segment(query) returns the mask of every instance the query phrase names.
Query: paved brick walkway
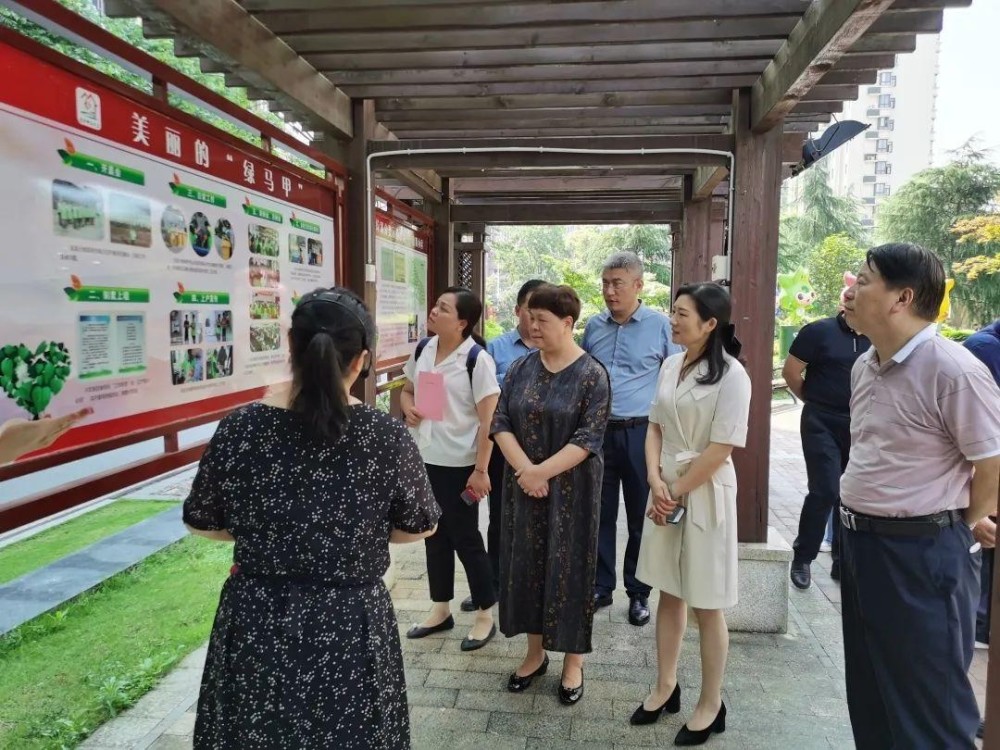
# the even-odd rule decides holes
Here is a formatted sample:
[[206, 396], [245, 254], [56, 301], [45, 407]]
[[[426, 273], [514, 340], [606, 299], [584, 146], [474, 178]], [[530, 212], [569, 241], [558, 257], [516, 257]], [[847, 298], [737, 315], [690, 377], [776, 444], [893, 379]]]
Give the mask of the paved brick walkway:
[[[525, 639], [498, 639], [474, 654], [462, 654], [458, 646], [473, 616], [456, 612], [457, 626], [452, 632], [418, 641], [403, 640], [414, 749], [437, 750], [488, 747], [492, 750], [595, 749], [669, 746], [696, 699], [700, 677], [697, 631], [687, 633], [680, 668], [684, 712], [650, 727], [630, 727], [627, 719], [656, 677], [653, 627], [636, 628], [628, 624], [622, 596], [611, 607], [600, 611], [595, 622], [594, 653], [585, 660], [586, 694], [580, 706], [562, 707], [555, 695], [562, 658], [554, 654], [550, 672], [525, 694], [515, 696], [504, 691], [507, 674], [518, 665]], [[821, 555], [814, 568], [814, 586], [806, 592], [790, 590], [790, 621], [787, 635], [733, 634], [724, 698], [730, 710], [726, 733], [713, 739], [709, 747], [771, 750], [853, 748], [845, 701], [838, 587], [828, 576], [829, 555]], [[85, 746], [97, 750], [112, 747], [164, 750], [189, 749], [202, 650], [194, 654], [134, 709], [100, 729]], [[789, 541], [793, 540], [806, 483], [797, 430], [797, 409], [774, 414], [771, 453], [771, 522]], [[429, 609], [421, 544], [397, 549], [398, 578], [392, 590], [402, 632]], [[986, 652], [977, 652], [973, 675], [981, 699], [985, 688]], [[463, 581], [457, 589], [461, 598], [468, 594]]]

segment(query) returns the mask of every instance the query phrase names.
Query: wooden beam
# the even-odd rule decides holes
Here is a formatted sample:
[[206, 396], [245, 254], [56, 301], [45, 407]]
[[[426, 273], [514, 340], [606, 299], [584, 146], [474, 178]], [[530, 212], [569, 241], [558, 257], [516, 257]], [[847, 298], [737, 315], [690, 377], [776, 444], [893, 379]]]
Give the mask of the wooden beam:
[[522, 145], [531, 145], [529, 139], [552, 137], [588, 138], [612, 136], [633, 136], [652, 135], [656, 136], [679, 135], [702, 135], [723, 134], [728, 132], [728, 125], [715, 125], [683, 125], [650, 127], [646, 126], [620, 127], [616, 126], [561, 127], [503, 128], [487, 129], [472, 131], [445, 127], [440, 130], [408, 130], [404, 127], [397, 127], [396, 132], [403, 139], [435, 139], [444, 140], [465, 139], [466, 146], [475, 146], [482, 138], [519, 140]]
[[754, 132], [764, 132], [774, 127], [823, 76], [892, 4], [893, 0], [813, 0], [781, 49], [752, 88], [751, 125]]
[[[696, 17], [707, 18], [727, 18], [761, 15], [801, 15], [801, 0], [742, 0], [738, 4], [727, 0], [674, 0], [666, 4], [656, 0], [627, 0], [623, 2], [578, 2], [559, 4], [517, 1], [492, 4], [468, 1], [421, 4], [417, 2], [368, 3], [361, 1], [347, 5], [342, 2], [326, 2], [320, 0], [244, 0], [243, 5], [257, 15], [263, 23], [281, 33], [301, 28], [328, 29], [335, 31], [401, 30], [406, 31], [416, 28], [432, 28], [457, 31], [464, 27], [499, 28], [537, 25], [576, 24], [580, 25], [673, 20]], [[349, 6], [351, 13], [342, 13]]]
[[[458, 113], [453, 110], [430, 109], [377, 111], [379, 119], [390, 128], [418, 121], [444, 123], [482, 121], [490, 123], [499, 123], [512, 121], [527, 122], [538, 120], [570, 119], [578, 123], [586, 119], [625, 118], [679, 118], [709, 116], [729, 116], [731, 106], [723, 104], [686, 104], [679, 105], [568, 107], [512, 109], [473, 109]], [[830, 108], [831, 102], [811, 102], [809, 106]]]
[[[320, 67], [321, 71], [339, 85], [456, 83], [485, 82], [566, 80], [576, 81], [605, 78], [619, 79], [633, 77], [656, 78], [678, 76], [745, 75], [764, 72], [768, 63], [766, 59], [740, 60], [725, 60], [705, 59], [698, 60], [640, 63], [540, 65], [527, 65], [478, 68], [451, 67], [432, 69], [389, 70], [337, 70]], [[406, 88], [399, 90], [398, 95], [407, 96]]]
[[490, 130], [501, 128], [514, 130], [520, 128], [567, 128], [610, 127], [646, 127], [653, 133], [657, 127], [684, 125], [711, 126], [725, 125], [728, 121], [728, 115], [685, 116], [679, 117], [608, 117], [597, 115], [571, 117], [555, 114], [547, 118], [528, 118], [506, 117], [500, 112], [492, 119], [475, 119], [455, 118], [449, 121], [444, 121], [437, 119], [393, 123], [394, 128], [412, 132], [424, 130], [436, 130], [446, 127], [463, 131]]
[[723, 166], [707, 167], [697, 167], [693, 177], [691, 199], [693, 201], [703, 201], [711, 197], [716, 187], [728, 177], [729, 173], [729, 169]]
[[802, 149], [805, 139], [805, 134], [798, 132], [785, 132], [782, 138], [782, 164], [795, 164], [802, 160]]
[[699, 91], [675, 90], [615, 93], [611, 92], [588, 94], [540, 94], [497, 96], [431, 97], [395, 97], [376, 100], [376, 109], [379, 113], [438, 110], [444, 111], [550, 109], [581, 108], [616, 108], [638, 106], [705, 105], [731, 105], [731, 91], [720, 89]]
[[[437, 203], [442, 200], [442, 179], [432, 170], [393, 170], [388, 172], [404, 186], [415, 192], [424, 199]], [[381, 123], [375, 123], [370, 140], [383, 141], [398, 141], [398, 136]]]
[[681, 220], [681, 204], [661, 202], [620, 204], [604, 202], [589, 204], [548, 204], [540, 202], [528, 205], [520, 204], [453, 205], [451, 211], [452, 222], [478, 221], [496, 224], [572, 224], [595, 223], [664, 223]]
[[657, 21], [643, 23], [528, 25], [506, 28], [484, 28], [476, 26], [459, 29], [425, 28], [352, 32], [335, 31], [344, 14], [334, 11], [330, 14], [300, 14], [278, 17], [283, 23], [268, 22], [268, 27], [288, 41], [291, 47], [301, 53], [354, 53], [362, 57], [369, 54], [397, 51], [400, 55], [409, 52], [463, 52], [474, 56], [480, 53], [534, 49], [549, 50], [592, 45], [592, 49], [643, 46], [647, 43], [672, 43], [661, 47], [662, 53], [669, 53], [675, 44], [679, 49], [674, 53], [681, 59], [702, 55], [706, 45], [716, 44], [718, 52], [747, 43], [751, 48], [778, 47], [786, 39], [798, 20], [797, 15], [757, 18]]
[[312, 118], [324, 124], [328, 130], [339, 137], [350, 138], [352, 134], [350, 98], [303, 60], [284, 42], [254, 19], [234, 0], [203, 0], [196, 2], [184, 0], [135, 0], [136, 9], [166, 15], [175, 25], [245, 70], [250, 71], [279, 90]]
[[[595, 149], [693, 149], [731, 151], [735, 142], [732, 135], [678, 136], [651, 136], [644, 138], [609, 138], [590, 140], [583, 144], [572, 139], [562, 138], [543, 138], [533, 140], [530, 146], [548, 148], [572, 148], [583, 147]], [[468, 141], [460, 139], [454, 140], [428, 141], [417, 139], [401, 139], [397, 141], [374, 141], [368, 145], [370, 152], [398, 150], [416, 150], [432, 148], [460, 149], [469, 145]], [[525, 145], [511, 141], [511, 139], [485, 139], [475, 144], [478, 148], [500, 148]], [[651, 163], [655, 164], [656, 155], [650, 154]]]
[[636, 190], [678, 190], [682, 188], [682, 181], [679, 177], [664, 175], [643, 175], [619, 177], [561, 177], [529, 176], [510, 178], [487, 177], [483, 178], [465, 178], [453, 180], [455, 194], [460, 196], [470, 194], [508, 191], [533, 192], [550, 192]]
[[483, 81], [473, 82], [386, 84], [341, 84], [341, 88], [352, 97], [382, 100], [393, 98], [409, 99], [457, 97], [473, 98], [518, 95], [556, 95], [619, 94], [623, 92], [672, 92], [676, 94], [705, 91], [712, 89], [730, 91], [734, 88], [750, 86], [757, 80], [759, 74], [751, 73], [737, 75], [681, 75], [652, 78], [612, 78], [553, 80], [518, 80], [494, 82]]

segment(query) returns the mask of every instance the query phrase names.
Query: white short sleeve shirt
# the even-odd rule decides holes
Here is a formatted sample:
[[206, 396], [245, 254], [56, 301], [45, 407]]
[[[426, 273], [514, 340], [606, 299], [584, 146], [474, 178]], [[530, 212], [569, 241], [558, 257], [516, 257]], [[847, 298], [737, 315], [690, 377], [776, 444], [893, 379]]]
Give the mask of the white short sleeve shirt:
[[413, 383], [415, 395], [419, 387], [419, 373], [427, 371], [443, 373], [446, 398], [443, 421], [424, 420], [419, 427], [411, 430], [426, 464], [449, 467], [473, 466], [476, 459], [478, 431], [480, 426], [477, 405], [483, 399], [500, 393], [494, 360], [484, 348], [478, 355], [471, 382], [466, 364], [469, 351], [476, 343], [469, 337], [453, 352], [437, 365], [438, 336], [433, 336], [424, 348], [418, 362], [412, 355], [404, 367], [404, 376]]

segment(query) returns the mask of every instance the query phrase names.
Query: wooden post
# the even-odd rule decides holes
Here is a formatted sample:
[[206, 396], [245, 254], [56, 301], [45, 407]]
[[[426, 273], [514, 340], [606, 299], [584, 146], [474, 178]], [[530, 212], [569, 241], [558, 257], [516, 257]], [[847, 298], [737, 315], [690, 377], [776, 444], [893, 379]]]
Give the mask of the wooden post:
[[[375, 109], [373, 100], [352, 100], [351, 108], [354, 135], [346, 147], [346, 164], [348, 172], [346, 211], [347, 233], [347, 270], [346, 285], [364, 299], [377, 324], [376, 307], [376, 290], [373, 273], [371, 282], [366, 280], [366, 236], [372, 232], [371, 222], [366, 221], [366, 205], [370, 202], [365, 190], [365, 173], [367, 169], [367, 143], [375, 129]], [[364, 381], [359, 381], [354, 390], [354, 395], [369, 404], [374, 404], [375, 394], [375, 372]]]
[[677, 286], [686, 283], [709, 281], [711, 274], [711, 256], [720, 252], [711, 248], [711, 201], [685, 201], [683, 212], [683, 247], [678, 256], [679, 262], [676, 267]]
[[453, 185], [449, 178], [441, 178], [441, 193], [442, 199], [439, 204], [431, 204], [429, 212], [434, 219], [433, 276], [429, 281], [428, 299], [431, 304], [450, 283], [452, 270], [455, 239], [455, 229], [452, 223], [450, 214]]
[[774, 289], [776, 280], [782, 145], [781, 125], [762, 133], [751, 132], [750, 91], [746, 89], [734, 92], [733, 119], [735, 138], [735, 192], [732, 225], [741, 229], [733, 233], [730, 274], [736, 332], [743, 345], [743, 354], [752, 383], [752, 395], [747, 446], [734, 454], [738, 485], [739, 540], [745, 542], [765, 542], [767, 538], [771, 401], [771, 381], [774, 328]]

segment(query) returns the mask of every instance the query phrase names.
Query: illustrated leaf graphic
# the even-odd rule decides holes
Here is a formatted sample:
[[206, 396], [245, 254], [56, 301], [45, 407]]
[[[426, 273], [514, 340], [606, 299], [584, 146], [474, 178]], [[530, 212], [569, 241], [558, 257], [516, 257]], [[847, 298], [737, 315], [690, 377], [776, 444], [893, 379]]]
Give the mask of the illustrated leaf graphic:
[[68, 138], [64, 138], [64, 142], [66, 150], [69, 154], [75, 154], [76, 152], [75, 146], [73, 144]]
[[78, 290], [82, 288], [82, 282], [76, 274], [71, 274], [71, 284], [74, 289]]
[[186, 291], [185, 288], [181, 282], [178, 282], [177, 285], [180, 293], [182, 294]]
[[173, 181], [175, 185], [179, 185], [181, 184], [181, 180], [177, 172], [173, 173]]

